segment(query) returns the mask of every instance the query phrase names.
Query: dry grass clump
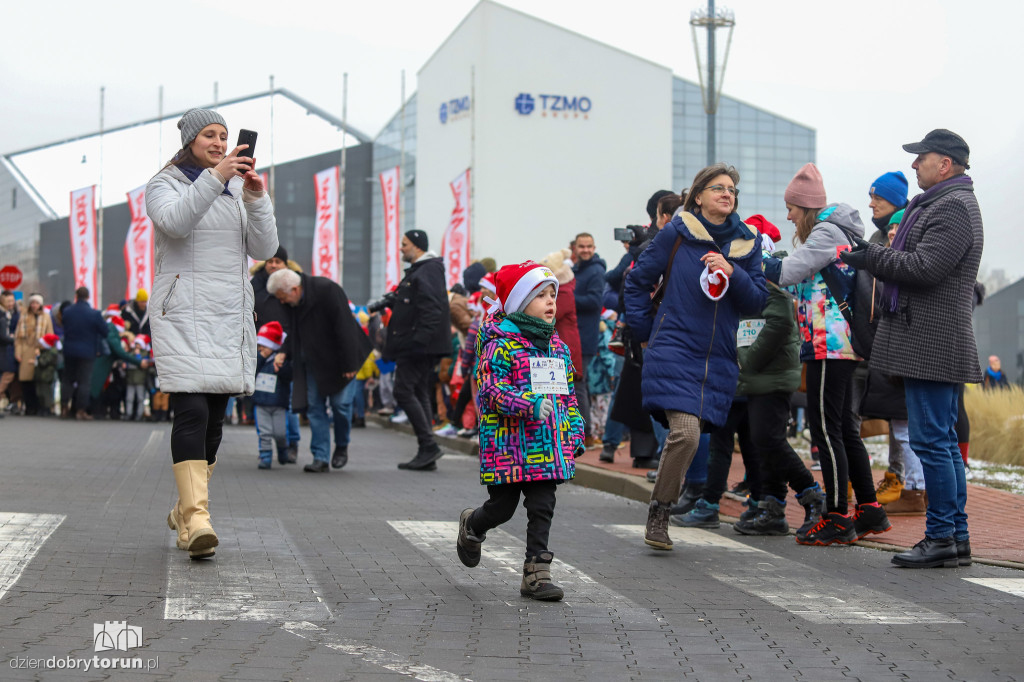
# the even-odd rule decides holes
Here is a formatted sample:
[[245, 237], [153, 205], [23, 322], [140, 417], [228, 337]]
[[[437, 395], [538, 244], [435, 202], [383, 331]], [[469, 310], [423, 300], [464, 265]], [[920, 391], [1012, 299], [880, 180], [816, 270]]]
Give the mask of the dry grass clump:
[[1005, 464], [1024, 465], [1024, 392], [1016, 385], [1007, 390], [984, 391], [979, 388], [969, 388], [965, 396], [965, 405], [970, 421], [970, 457], [990, 462]]

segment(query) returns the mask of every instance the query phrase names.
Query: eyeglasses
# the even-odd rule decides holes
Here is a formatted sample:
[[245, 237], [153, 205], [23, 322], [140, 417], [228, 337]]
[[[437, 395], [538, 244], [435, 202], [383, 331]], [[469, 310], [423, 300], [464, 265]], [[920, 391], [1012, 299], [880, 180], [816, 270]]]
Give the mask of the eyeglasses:
[[731, 194], [733, 198], [738, 197], [739, 193], [738, 189], [734, 187], [725, 187], [725, 186], [716, 184], [705, 188], [705, 190], [709, 191], [717, 195], [721, 195], [726, 193]]

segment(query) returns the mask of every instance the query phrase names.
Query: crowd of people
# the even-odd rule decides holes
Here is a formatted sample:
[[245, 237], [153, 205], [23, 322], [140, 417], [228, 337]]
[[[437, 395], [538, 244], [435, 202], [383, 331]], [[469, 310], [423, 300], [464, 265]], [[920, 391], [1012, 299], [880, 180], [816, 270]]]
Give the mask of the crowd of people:
[[[228, 152], [226, 123], [215, 111], [189, 110], [179, 122], [183, 147], [147, 187], [147, 208], [156, 228], [157, 272], [153, 288], [160, 314], [151, 318], [146, 290], [101, 312], [91, 307], [87, 288], [52, 308], [36, 293], [20, 306], [6, 290], [0, 298], [2, 393], [12, 412], [77, 419], [172, 419], [171, 458], [179, 496], [167, 519], [192, 558], [211, 557], [218, 542], [208, 511], [208, 491], [225, 420], [256, 425], [256, 464], [262, 470], [298, 461], [300, 414], [311, 426], [309, 474], [341, 469], [348, 463], [352, 427], [365, 426], [367, 410], [411, 425], [417, 451], [398, 468], [415, 472], [435, 471], [443, 454], [437, 436], [478, 439], [486, 503], [461, 513], [456, 550], [466, 566], [478, 565], [487, 531], [509, 520], [522, 496], [529, 516], [522, 594], [539, 599], [560, 599], [563, 591], [551, 578], [548, 540], [557, 483], [573, 478], [577, 455], [600, 445], [600, 461], [615, 462], [628, 438], [631, 463], [655, 481], [643, 541], [655, 550], [672, 550], [669, 525], [715, 529], [737, 438], [746, 471], [747, 507], [734, 530], [750, 535], [787, 535], [787, 488], [805, 513], [795, 541], [812, 547], [846, 543], [890, 530], [889, 514], [927, 514], [926, 538], [892, 562], [907, 567], [955, 566], [971, 563], [965, 503], [967, 447], [963, 384], [1005, 385], [997, 357], [982, 374], [971, 324], [984, 232], [970, 177], [968, 144], [949, 130], [933, 130], [920, 142], [907, 145], [922, 193], [911, 197], [903, 172], [885, 172], [868, 186], [871, 234], [853, 204], [828, 201], [824, 178], [813, 163], [800, 168], [781, 198], [796, 229], [791, 251], [767, 218], [739, 214], [740, 172], [724, 163], [703, 168], [686, 190], [658, 190], [645, 203], [650, 224], [618, 230], [624, 253], [607, 261], [597, 254], [592, 233], [577, 233], [567, 247], [502, 267], [489, 257], [468, 265], [459, 284], [447, 287], [444, 266], [421, 229], [405, 232], [400, 249], [408, 268], [400, 284], [381, 299], [356, 308], [336, 282], [304, 273], [278, 242], [272, 205], [242, 146]], [[890, 466], [876, 488], [861, 431], [862, 418], [888, 421]], [[803, 414], [823, 481], [821, 486], [788, 441]]]

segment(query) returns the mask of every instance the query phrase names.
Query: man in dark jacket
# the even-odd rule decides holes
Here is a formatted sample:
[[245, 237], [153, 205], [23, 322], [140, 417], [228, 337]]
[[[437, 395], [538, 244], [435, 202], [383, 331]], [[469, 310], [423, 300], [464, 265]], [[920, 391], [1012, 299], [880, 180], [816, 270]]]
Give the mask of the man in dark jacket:
[[965, 507], [967, 494], [964, 467], [955, 432], [959, 384], [980, 382], [982, 378], [972, 323], [974, 288], [983, 248], [983, 223], [971, 178], [964, 173], [969, 167], [969, 147], [961, 137], [945, 129], [932, 130], [921, 142], [903, 145], [905, 151], [918, 155], [913, 164], [922, 193], [907, 206], [891, 248], [860, 241], [854, 251], [842, 253], [842, 260], [855, 267], [865, 268], [884, 283], [882, 315], [872, 347], [871, 365], [883, 374], [903, 378], [908, 411], [911, 447], [923, 464], [928, 496], [925, 539], [908, 552], [894, 556], [892, 562], [905, 567], [929, 567], [966, 565], [970, 563], [969, 535]]
[[330, 432], [325, 404], [330, 403], [334, 419], [335, 447], [330, 466], [341, 468], [347, 464], [351, 425], [352, 404], [358, 384], [352, 380], [371, 352], [370, 342], [350, 310], [347, 296], [340, 285], [325, 277], [312, 277], [284, 268], [273, 273], [267, 281], [267, 290], [281, 303], [290, 307], [289, 328], [293, 331], [290, 358], [293, 362], [292, 410], [306, 413], [312, 430], [310, 446], [314, 461], [304, 467], [304, 472], [325, 473], [329, 471]]
[[399, 469], [432, 470], [443, 453], [435, 441], [431, 427], [433, 410], [430, 398], [435, 367], [439, 358], [451, 354], [451, 338], [450, 313], [442, 259], [429, 250], [428, 236], [421, 230], [411, 230], [403, 236], [400, 248], [403, 260], [411, 264], [397, 289], [390, 305], [392, 312], [383, 353], [384, 360], [396, 360], [394, 398], [407, 416], [418, 440], [418, 450], [414, 459], [398, 464]]
[[64, 330], [64, 355], [65, 363], [64, 382], [61, 388], [62, 402], [67, 404], [66, 414], [80, 420], [90, 420], [91, 416], [86, 411], [89, 402], [90, 382], [97, 354], [98, 344], [107, 337], [108, 327], [100, 312], [91, 307], [89, 300], [89, 288], [81, 287], [76, 290], [76, 299], [74, 303], [66, 307], [62, 315]]
[[[295, 261], [290, 261], [284, 247], [280, 246], [275, 255], [264, 262], [256, 264], [250, 269], [254, 298], [254, 308], [257, 328], [272, 321], [278, 322], [285, 333], [284, 342], [275, 357], [279, 369], [290, 353], [292, 338], [290, 326], [291, 314], [288, 308], [280, 303], [276, 297], [267, 292], [267, 281], [272, 273], [286, 268], [301, 273], [301, 269]], [[288, 446], [287, 453], [288, 463], [296, 463], [300, 436], [298, 415], [290, 409], [285, 414], [287, 429]]]
[[149, 317], [148, 302], [148, 292], [144, 289], [139, 289], [134, 300], [129, 302], [122, 308], [121, 316], [124, 321], [126, 326], [126, 330], [134, 335], [143, 334], [147, 336], [151, 336], [151, 329]]
[[597, 348], [600, 338], [600, 325], [606, 263], [596, 254], [593, 236], [588, 233], [579, 233], [573, 242], [576, 259], [573, 269], [576, 280], [575, 301], [583, 361], [582, 375], [576, 383], [577, 396], [580, 412], [586, 426], [586, 447], [593, 445], [591, 422], [589, 394], [587, 390], [586, 369], [597, 352]]
[[[16, 375], [17, 366], [14, 357], [14, 335], [12, 331], [12, 323], [15, 300], [13, 292], [4, 289], [0, 295], [0, 399]], [[0, 419], [4, 414], [0, 412]]]

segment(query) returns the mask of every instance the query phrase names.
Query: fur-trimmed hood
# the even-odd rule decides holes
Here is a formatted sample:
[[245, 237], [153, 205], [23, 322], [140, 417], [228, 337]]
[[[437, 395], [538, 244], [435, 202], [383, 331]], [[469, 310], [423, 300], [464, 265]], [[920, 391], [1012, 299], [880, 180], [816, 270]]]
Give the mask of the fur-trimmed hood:
[[[665, 227], [673, 226], [683, 238], [693, 241], [709, 242], [714, 245], [714, 240], [710, 234], [698, 218], [691, 213], [680, 208], [675, 214], [672, 221]], [[732, 239], [721, 251], [726, 257], [735, 259], [747, 256], [753, 251], [757, 243], [757, 231], [745, 223], [740, 222], [749, 234], [749, 237]]]
[[[265, 268], [266, 261], [258, 261], [249, 268], [249, 272], [250, 276], [255, 276], [258, 272], [262, 272]], [[286, 261], [287, 268], [299, 273], [303, 272], [301, 266], [296, 262], [290, 259]]]

